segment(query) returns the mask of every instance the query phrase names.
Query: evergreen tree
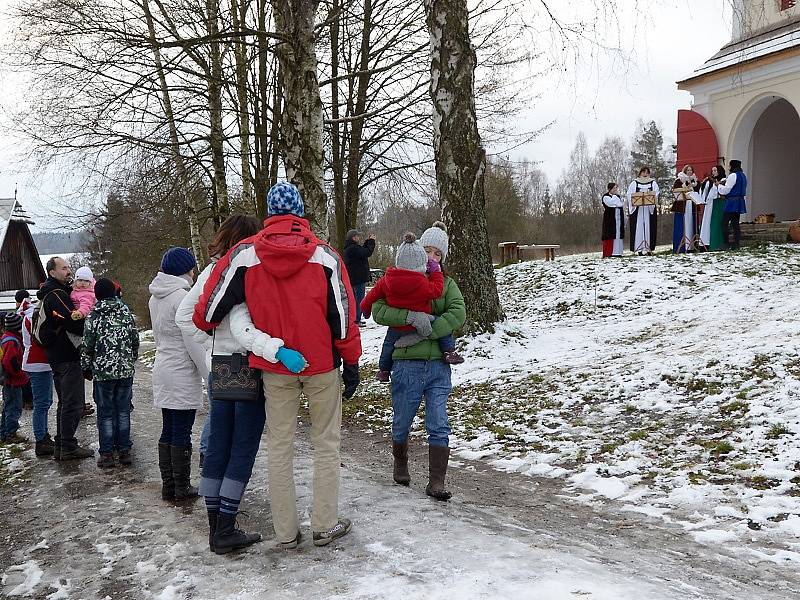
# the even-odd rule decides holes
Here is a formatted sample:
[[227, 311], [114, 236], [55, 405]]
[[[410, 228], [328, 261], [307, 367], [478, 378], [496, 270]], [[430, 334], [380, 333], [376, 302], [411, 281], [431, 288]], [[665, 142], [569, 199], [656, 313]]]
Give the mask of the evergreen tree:
[[652, 176], [657, 182], [662, 193], [662, 200], [669, 195], [675, 178], [674, 169], [674, 163], [670, 164], [662, 133], [655, 121], [646, 122], [639, 120], [636, 133], [633, 140], [630, 156], [630, 171], [635, 178], [641, 166], [646, 165], [650, 167]]

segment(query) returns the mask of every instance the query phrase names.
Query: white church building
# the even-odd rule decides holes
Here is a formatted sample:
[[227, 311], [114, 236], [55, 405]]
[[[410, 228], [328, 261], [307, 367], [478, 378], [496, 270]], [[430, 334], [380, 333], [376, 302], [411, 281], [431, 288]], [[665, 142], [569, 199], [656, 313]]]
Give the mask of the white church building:
[[688, 91], [692, 97], [692, 110], [680, 110], [678, 120], [678, 168], [692, 163], [701, 177], [714, 165], [739, 158], [749, 178], [748, 215], [743, 215], [743, 221], [752, 220], [756, 215], [774, 213], [777, 221], [800, 219], [800, 195], [796, 181], [800, 166], [800, 15], [800, 0], [734, 0], [733, 39], [683, 81], [678, 82], [679, 89]]

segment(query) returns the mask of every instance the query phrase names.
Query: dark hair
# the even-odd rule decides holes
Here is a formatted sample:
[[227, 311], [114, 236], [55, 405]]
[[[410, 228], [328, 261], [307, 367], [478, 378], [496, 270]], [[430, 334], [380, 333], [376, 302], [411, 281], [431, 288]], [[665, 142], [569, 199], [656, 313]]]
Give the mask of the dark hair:
[[58, 256], [54, 256], [49, 259], [48, 260], [45, 268], [47, 276], [50, 276], [50, 272], [56, 268], [56, 261], [57, 259], [61, 259], [62, 258]]
[[642, 172], [645, 171], [646, 171], [651, 174], [652, 173], [651, 169], [648, 165], [645, 165], [641, 166], [638, 172], [638, 175], [641, 176]]
[[19, 289], [15, 294], [15, 302], [20, 303], [26, 299], [30, 298], [30, 293], [25, 289]]
[[609, 182], [607, 185], [607, 191], [610, 192], [617, 186], [617, 184], [613, 182]]
[[734, 160], [730, 160], [730, 169], [732, 173], [739, 172], [742, 170], [742, 164], [740, 160], [732, 159]]
[[212, 242], [208, 247], [209, 256], [214, 257], [224, 256], [231, 248], [239, 242], [258, 233], [261, 229], [261, 224], [257, 218], [245, 215], [237, 214], [229, 217], [222, 223], [216, 233]]
[[718, 172], [716, 179], [718, 182], [726, 177], [726, 171], [723, 165], [714, 165], [716, 166], [711, 169], [716, 168]]

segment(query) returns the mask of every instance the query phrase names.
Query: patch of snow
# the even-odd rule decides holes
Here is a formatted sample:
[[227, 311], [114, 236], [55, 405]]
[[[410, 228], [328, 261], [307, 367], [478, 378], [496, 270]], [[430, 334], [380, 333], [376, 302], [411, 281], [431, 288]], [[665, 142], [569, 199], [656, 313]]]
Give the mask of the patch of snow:
[[4, 588], [12, 587], [4, 592], [10, 597], [31, 595], [42, 579], [43, 572], [36, 561], [30, 560], [24, 563], [9, 567], [3, 575], [1, 582]]

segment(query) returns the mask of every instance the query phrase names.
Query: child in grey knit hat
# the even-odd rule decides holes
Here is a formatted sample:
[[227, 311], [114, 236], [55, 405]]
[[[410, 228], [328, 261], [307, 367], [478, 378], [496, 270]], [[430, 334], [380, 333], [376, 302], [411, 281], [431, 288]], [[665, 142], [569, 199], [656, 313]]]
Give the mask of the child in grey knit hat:
[[[390, 307], [409, 310], [408, 325], [404, 327], [389, 327], [385, 337], [379, 361], [379, 371], [377, 377], [379, 381], [389, 382], [392, 365], [392, 354], [395, 348], [412, 346], [430, 336], [432, 332], [431, 322], [437, 318], [430, 314], [432, 310], [432, 301], [440, 297], [444, 289], [444, 278], [439, 262], [429, 259], [424, 247], [416, 238], [414, 234], [409, 232], [404, 235], [404, 239], [396, 253], [395, 267], [390, 267], [362, 302], [362, 313], [368, 317], [375, 301], [383, 298]], [[453, 364], [459, 364], [464, 361], [455, 351], [455, 342], [453, 336], [449, 335], [438, 340], [444, 361]]]

